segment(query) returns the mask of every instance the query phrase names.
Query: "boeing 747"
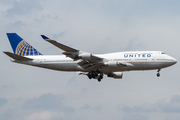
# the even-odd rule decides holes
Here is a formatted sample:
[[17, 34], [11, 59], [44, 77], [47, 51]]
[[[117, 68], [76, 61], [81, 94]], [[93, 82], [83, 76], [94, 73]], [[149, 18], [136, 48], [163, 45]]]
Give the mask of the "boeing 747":
[[65, 45], [58, 42], [54, 40], [52, 40], [44, 35], [41, 35], [44, 40], [50, 43], [64, 51], [65, 52], [61, 53], [65, 55], [43, 55], [15, 33], [7, 33], [7, 35], [14, 53], [8, 52], [3, 52], [10, 57], [12, 62], [28, 65], [45, 68], [54, 70], [63, 71], [68, 71], [81, 72], [78, 74], [83, 75], [87, 75], [89, 79], [96, 79], [100, 82], [105, 74], [109, 77], [115, 78], [117, 79], [121, 79], [123, 75], [122, 71], [143, 70], [152, 70], [157, 69], [157, 74], [158, 78], [160, 75], [159, 71], [163, 68], [165, 68], [174, 65], [177, 61], [176, 59], [168, 55], [161, 51], [135, 51], [121, 52], [102, 54], [94, 54], [87, 52], [82, 51]]

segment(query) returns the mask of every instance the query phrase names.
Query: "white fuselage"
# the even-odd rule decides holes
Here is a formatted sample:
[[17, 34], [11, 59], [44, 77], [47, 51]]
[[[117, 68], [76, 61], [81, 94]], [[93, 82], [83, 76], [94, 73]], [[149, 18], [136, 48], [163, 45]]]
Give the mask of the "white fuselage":
[[[140, 70], [146, 70], [159, 69], [167, 67], [172, 65], [176, 63], [178, 61], [172, 57], [168, 55], [163, 52], [159, 51], [132, 51], [130, 52], [121, 52], [105, 54], [95, 54], [96, 56], [107, 59], [105, 60], [107, 61], [100, 61], [103, 62], [118, 62], [126, 64], [128, 66], [107, 66], [105, 65], [98, 69], [101, 71], [103, 71], [103, 73], [109, 73], [121, 71]], [[14, 62], [40, 67], [50, 69], [62, 71], [75, 71], [90, 72], [86, 70], [85, 70], [80, 66], [77, 63], [81, 61], [81, 60], [74, 61], [74, 60], [64, 55], [42, 55], [38, 56], [26, 56], [26, 57], [34, 59], [33, 61], [23, 61], [11, 60]]]

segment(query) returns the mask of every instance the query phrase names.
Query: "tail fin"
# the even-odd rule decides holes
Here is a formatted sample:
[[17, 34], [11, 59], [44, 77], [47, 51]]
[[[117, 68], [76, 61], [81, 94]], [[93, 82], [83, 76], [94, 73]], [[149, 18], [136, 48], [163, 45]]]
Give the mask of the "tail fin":
[[11, 45], [14, 52], [14, 54], [16, 54], [22, 56], [28, 56], [43, 55], [39, 52], [24, 40], [19, 36], [15, 33], [7, 33], [7, 35]]

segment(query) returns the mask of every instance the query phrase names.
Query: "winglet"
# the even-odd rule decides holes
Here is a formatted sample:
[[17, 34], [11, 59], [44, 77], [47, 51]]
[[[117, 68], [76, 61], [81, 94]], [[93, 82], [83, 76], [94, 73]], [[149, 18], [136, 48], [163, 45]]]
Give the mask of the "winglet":
[[41, 35], [41, 36], [44, 40], [48, 40], [49, 38], [44, 35]]

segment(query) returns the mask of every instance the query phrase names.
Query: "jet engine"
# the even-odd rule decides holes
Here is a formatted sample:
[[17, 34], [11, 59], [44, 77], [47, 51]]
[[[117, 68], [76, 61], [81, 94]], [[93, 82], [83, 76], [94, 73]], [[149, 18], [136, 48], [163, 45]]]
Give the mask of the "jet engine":
[[78, 58], [87, 59], [91, 59], [92, 55], [91, 53], [82, 53], [78, 55]]
[[111, 77], [117, 79], [122, 79], [123, 73], [121, 72], [113, 72], [113, 73], [106, 75], [109, 77]]
[[120, 64], [116, 61], [107, 61], [109, 62], [105, 63], [106, 66], [111, 67], [116, 67]]

